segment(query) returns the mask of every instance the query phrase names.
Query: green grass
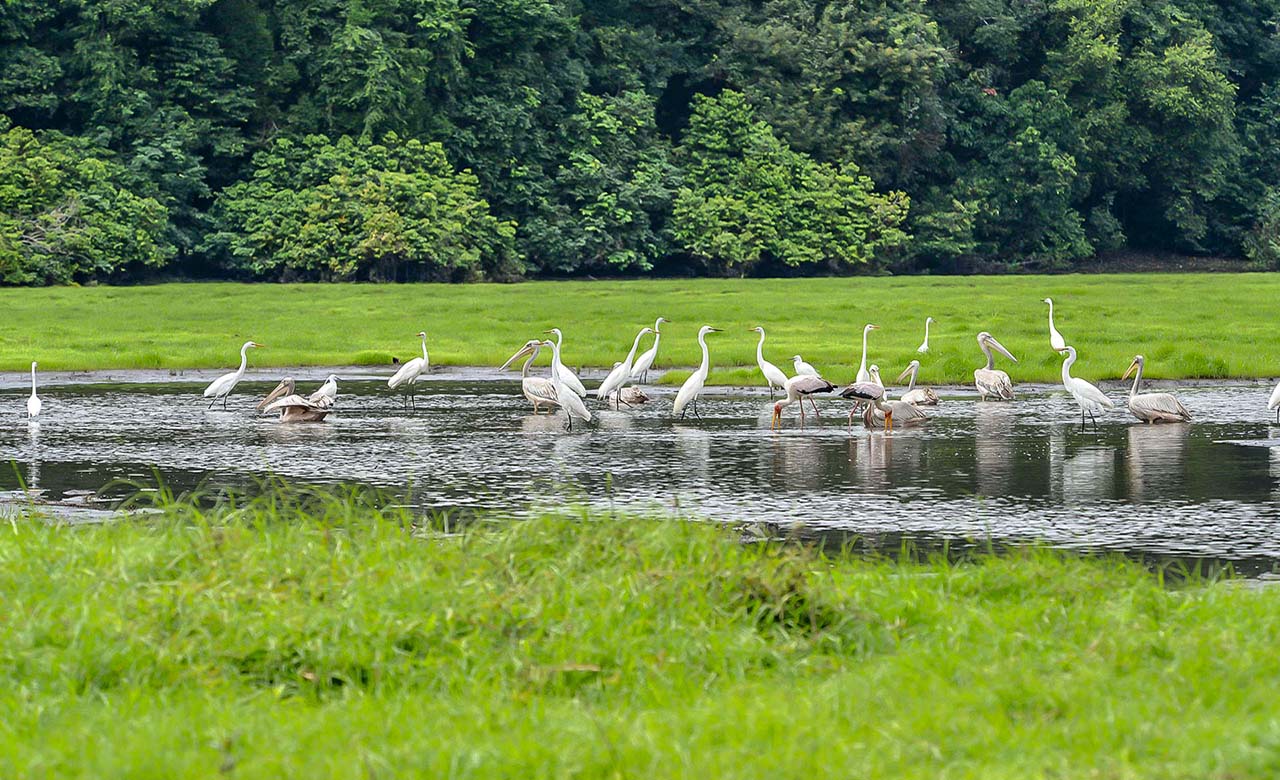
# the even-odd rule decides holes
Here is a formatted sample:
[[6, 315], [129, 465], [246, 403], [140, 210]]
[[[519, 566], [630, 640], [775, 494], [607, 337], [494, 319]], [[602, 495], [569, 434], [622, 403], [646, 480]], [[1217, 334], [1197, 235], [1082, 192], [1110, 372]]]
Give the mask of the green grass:
[[694, 335], [702, 323], [727, 329], [710, 337], [715, 383], [759, 383], [754, 366], [755, 335], [747, 329], [759, 323], [767, 328], [766, 357], [789, 371], [789, 357], [798, 352], [835, 380], [849, 380], [859, 359], [861, 326], [870, 321], [884, 328], [871, 336], [871, 356], [889, 380], [916, 354], [926, 314], [938, 320], [922, 372], [923, 382], [969, 383], [982, 358], [973, 336], [988, 329], [1023, 362], [1003, 365], [1016, 381], [1057, 381], [1061, 359], [1047, 344], [1045, 295], [1056, 298], [1058, 327], [1081, 352], [1076, 374], [1093, 379], [1119, 377], [1135, 353], [1145, 353], [1150, 377], [1261, 377], [1279, 374], [1280, 274], [1146, 274], [1031, 277], [941, 277], [769, 280], [669, 280], [612, 282], [535, 282], [513, 285], [304, 285], [180, 284], [127, 288], [0, 289], [0, 370], [24, 370], [33, 358], [49, 369], [234, 367], [240, 343], [251, 338], [270, 347], [252, 354], [252, 366], [388, 364], [392, 356], [411, 357], [417, 348], [416, 332], [426, 329], [434, 364], [497, 366], [523, 342], [555, 324], [565, 331], [567, 364], [606, 368], [624, 357], [637, 330], [661, 315], [676, 321], [667, 326], [657, 365], [687, 367], [700, 360]]
[[895, 563], [819, 553], [796, 545], [743, 545], [732, 531], [698, 523], [601, 518], [547, 519], [479, 527], [451, 536], [434, 535], [350, 500], [299, 504], [267, 498], [246, 509], [204, 515], [185, 508], [152, 522], [72, 529], [19, 520], [0, 531], [0, 777], [280, 777], [991, 778], [1271, 778], [1280, 770], [1280, 652], [1280, 591], [1195, 579], [1171, 587], [1136, 564], [1032, 550], [964, 562]]

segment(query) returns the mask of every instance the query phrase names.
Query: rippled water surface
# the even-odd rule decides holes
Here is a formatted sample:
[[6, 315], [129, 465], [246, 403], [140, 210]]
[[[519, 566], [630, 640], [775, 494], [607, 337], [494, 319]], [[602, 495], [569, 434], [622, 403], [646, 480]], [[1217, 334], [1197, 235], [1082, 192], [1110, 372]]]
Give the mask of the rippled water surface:
[[1193, 387], [1178, 392], [1197, 419], [1188, 425], [1146, 426], [1117, 411], [1082, 430], [1074, 403], [1059, 389], [1022, 387], [1015, 403], [979, 403], [964, 388], [946, 392], [927, 427], [884, 434], [846, 428], [843, 401], [821, 401], [822, 421], [800, 429], [792, 407], [783, 432], [770, 432], [768, 397], [751, 390], [718, 390], [701, 402], [702, 421], [671, 421], [669, 389], [654, 390], [654, 402], [633, 410], [599, 410], [593, 423], [566, 433], [561, 416], [534, 416], [518, 393], [518, 380], [465, 376], [422, 383], [417, 409], [408, 411], [374, 378], [342, 382], [338, 410], [326, 423], [285, 425], [253, 414], [251, 405], [275, 383], [242, 383], [228, 411], [206, 411], [196, 383], [68, 384], [44, 389], [45, 415], [35, 424], [21, 417], [25, 392], [13, 381], [0, 388], [0, 459], [14, 463], [0, 470], [0, 489], [16, 489], [20, 479], [56, 498], [70, 491], [94, 489], [115, 478], [152, 479], [153, 467], [173, 487], [242, 485], [267, 472], [307, 481], [353, 481], [401, 489], [419, 506], [434, 508], [492, 508], [519, 515], [569, 501], [641, 511], [658, 509], [728, 521], [761, 521], [875, 536], [1015, 542], [1034, 540], [1061, 546], [1212, 557], [1269, 569], [1280, 563], [1280, 433], [1264, 410], [1269, 387], [1259, 384]]

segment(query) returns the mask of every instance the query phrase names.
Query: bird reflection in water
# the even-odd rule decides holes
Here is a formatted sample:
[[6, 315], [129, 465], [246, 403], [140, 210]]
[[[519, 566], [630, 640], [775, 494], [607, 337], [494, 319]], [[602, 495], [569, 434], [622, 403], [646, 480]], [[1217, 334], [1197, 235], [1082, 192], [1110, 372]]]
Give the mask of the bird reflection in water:
[[975, 467], [976, 489], [981, 496], [1007, 496], [1012, 488], [1014, 447], [1014, 425], [1017, 414], [1017, 407], [1013, 405], [995, 404], [976, 404], [975, 409]]
[[1186, 439], [1190, 427], [1182, 422], [1162, 425], [1130, 425], [1127, 432], [1128, 440], [1127, 465], [1129, 485], [1128, 497], [1133, 500], [1145, 500], [1166, 499], [1183, 492]]

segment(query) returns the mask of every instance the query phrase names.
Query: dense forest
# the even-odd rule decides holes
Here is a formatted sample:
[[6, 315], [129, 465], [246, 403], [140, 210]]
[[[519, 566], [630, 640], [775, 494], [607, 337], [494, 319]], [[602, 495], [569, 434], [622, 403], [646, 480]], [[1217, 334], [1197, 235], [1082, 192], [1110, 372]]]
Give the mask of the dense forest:
[[193, 276], [270, 279], [467, 280], [591, 274], [741, 274], [952, 271], [980, 266], [1054, 270], [1116, 249], [1238, 256], [1267, 269], [1280, 261], [1280, 0], [336, 0], [6, 0], [0, 4], [0, 284], [38, 284]]

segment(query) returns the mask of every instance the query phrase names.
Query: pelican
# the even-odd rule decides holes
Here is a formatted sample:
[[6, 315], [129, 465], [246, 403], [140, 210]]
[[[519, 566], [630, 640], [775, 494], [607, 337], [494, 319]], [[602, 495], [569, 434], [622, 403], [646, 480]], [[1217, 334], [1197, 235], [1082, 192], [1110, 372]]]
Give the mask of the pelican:
[[222, 400], [224, 410], [226, 406], [226, 399], [242, 378], [247, 368], [247, 349], [252, 348], [261, 348], [265, 346], [252, 341], [246, 341], [240, 350], [241, 362], [238, 370], [225, 374], [212, 382], [203, 392], [204, 397], [213, 399], [208, 408], [211, 409], [218, 399]]
[[[558, 370], [562, 382], [581, 398], [587, 397], [587, 391], [576, 374], [560, 363]], [[556, 335], [556, 343], [557, 349], [555, 354], [558, 354], [562, 344], [563, 336], [559, 328], [553, 328], [545, 332]]]
[[330, 375], [321, 388], [307, 397], [295, 394], [295, 383], [293, 377], [286, 377], [277, 386], [257, 407], [264, 414], [279, 412], [279, 422], [318, 422], [324, 420], [335, 404], [337, 393], [336, 376]]
[[522, 356], [528, 356], [522, 367], [521, 374], [521, 387], [522, 393], [533, 405], [535, 415], [539, 414], [541, 405], [545, 404], [551, 407], [558, 406], [556, 387], [553, 380], [541, 377], [530, 377], [528, 373], [530, 366], [537, 358], [544, 344], [541, 340], [534, 339], [528, 341], [499, 368], [503, 371]]
[[[787, 396], [774, 404], [771, 425], [771, 429], [781, 428], [781, 421], [782, 409], [790, 404], [799, 402], [801, 424], [803, 425], [805, 418], [803, 399], [814, 394], [829, 392], [835, 389], [834, 385], [828, 381], [817, 376], [801, 374], [786, 380], [784, 388]], [[815, 416], [817, 411], [815, 406]]]
[[31, 365], [31, 382], [32, 388], [31, 393], [27, 401], [28, 418], [34, 418], [39, 416], [42, 408], [42, 400], [37, 396], [36, 383], [36, 376], [37, 362], [33, 361]]
[[903, 379], [909, 378], [909, 383], [900, 400], [919, 406], [936, 406], [939, 402], [938, 395], [929, 387], [914, 388], [920, 366], [919, 360], [912, 360], [904, 371], [899, 375], [895, 381], [900, 383]]
[[1064, 351], [1067, 346], [1063, 337], [1054, 325], [1053, 310], [1053, 300], [1047, 297], [1042, 301], [1049, 306], [1048, 322], [1049, 326], [1050, 343], [1052, 348], [1060, 353]]
[[[872, 380], [869, 384], [880, 387], [882, 392], [881, 400], [867, 406], [863, 411], [864, 425], [868, 428], [886, 428], [886, 410], [892, 410], [891, 418], [899, 420], [903, 425], [916, 424], [927, 420], [927, 416], [913, 404], [904, 400], [892, 400], [888, 399], [877, 365], [873, 364], [868, 368]], [[857, 406], [850, 413], [850, 425], [853, 416], [857, 411]]]
[[[639, 343], [644, 336], [654, 332], [651, 328], [645, 327], [639, 331], [633, 342], [633, 345], [625, 360], [615, 365], [613, 369], [606, 378], [596, 390], [597, 399], [607, 401], [610, 395], [620, 390], [623, 384], [631, 378], [634, 360]], [[618, 404], [620, 408], [621, 401], [619, 396]]]
[[994, 368], [993, 349], [1017, 363], [1017, 359], [988, 332], [984, 331], [977, 335], [977, 341], [986, 357], [986, 366], [974, 371], [975, 385], [982, 401], [992, 396], [997, 400], [1012, 400], [1014, 396], [1012, 383], [1007, 373]]
[[867, 338], [870, 331], [879, 329], [879, 326], [872, 324], [868, 324], [864, 326], [862, 338], [862, 354], [860, 366], [856, 378], [855, 382], [867, 382], [871, 381], [870, 373], [867, 366]]
[[631, 372], [631, 382], [639, 380], [647, 383], [647, 372], [652, 366], [656, 357], [660, 341], [660, 324], [671, 322], [662, 317], [658, 317], [653, 328], [655, 340], [651, 348], [643, 353], [636, 359]]
[[1268, 410], [1275, 409], [1277, 413], [1277, 423], [1280, 424], [1280, 384], [1277, 385], [1270, 397], [1268, 404]]
[[[552, 351], [552, 375], [557, 402], [565, 412], [567, 429], [572, 430], [572, 422], [575, 417], [588, 423], [591, 419], [591, 413], [586, 407], [581, 397], [565, 383], [565, 377], [572, 374], [562, 365], [559, 342], [554, 342], [547, 340], [542, 342], [542, 347], [550, 347]], [[557, 332], [555, 328], [547, 333]]]
[[1062, 366], [1062, 381], [1064, 386], [1074, 398], [1081, 410], [1081, 424], [1084, 425], [1086, 412], [1096, 425], [1095, 413], [1101, 412], [1105, 409], [1114, 409], [1115, 405], [1102, 391], [1088, 381], [1070, 376], [1070, 370], [1077, 358], [1076, 348], [1069, 345], [1058, 351], [1067, 353]]
[[649, 402], [650, 398], [639, 388], [634, 386], [629, 386], [622, 388], [619, 392], [619, 397], [622, 403], [631, 406], [641, 405]]
[[923, 354], [929, 352], [929, 326], [936, 321], [930, 315], [926, 320], [924, 340], [921, 345], [917, 348], [917, 352]]
[[720, 329], [705, 325], [700, 328], [697, 339], [702, 351], [702, 359], [699, 368], [690, 375], [681, 386], [673, 405], [673, 415], [679, 415], [680, 419], [684, 419], [685, 407], [692, 403], [695, 416], [701, 419], [696, 406], [696, 400], [702, 391], [709, 372], [709, 354], [705, 339], [707, 334], [720, 331]]
[[1156, 393], [1138, 394], [1137, 390], [1140, 384], [1145, 363], [1144, 355], [1136, 355], [1121, 379], [1125, 379], [1137, 369], [1127, 402], [1127, 407], [1134, 416], [1147, 423], [1164, 422], [1184, 422], [1192, 419], [1189, 412], [1171, 393]]
[[416, 335], [421, 339], [422, 351], [422, 357], [416, 357], [404, 363], [400, 368], [387, 382], [388, 387], [393, 390], [405, 387], [405, 404], [407, 408], [412, 401], [416, 407], [414, 386], [420, 376], [429, 369], [429, 358], [425, 342], [426, 338], [426, 332], [420, 332]]
[[794, 371], [796, 375], [820, 376], [819, 372], [810, 364], [804, 361], [801, 356], [797, 354], [792, 357]]
[[864, 403], [869, 403], [863, 417], [866, 428], [883, 427], [887, 432], [892, 430], [894, 418], [905, 415], [907, 420], [914, 423], [922, 422], [927, 418], [924, 413], [911, 404], [900, 401], [884, 401], [884, 387], [871, 382], [854, 382], [842, 389], [840, 393], [841, 397], [856, 400], [860, 402], [852, 408], [849, 414], [849, 425], [851, 426], [853, 417]]
[[757, 364], [765, 378], [770, 391], [771, 400], [774, 396], [774, 388], [785, 389], [788, 380], [784, 372], [770, 362], [764, 359], [762, 351], [765, 340], [765, 329], [758, 325], [750, 330], [759, 334], [759, 340], [757, 346]]

